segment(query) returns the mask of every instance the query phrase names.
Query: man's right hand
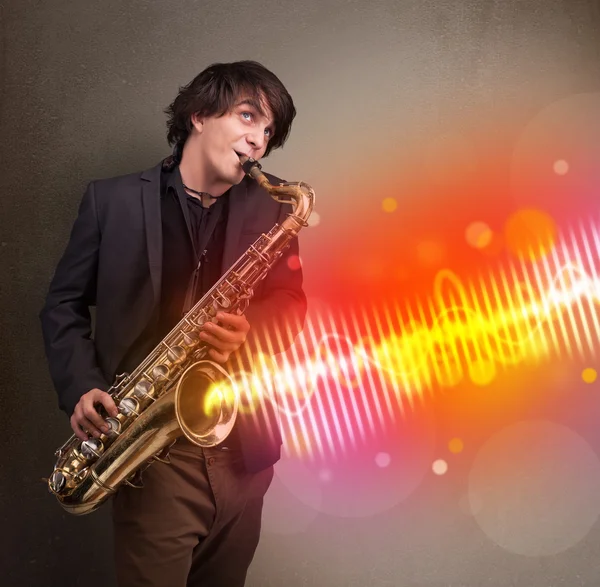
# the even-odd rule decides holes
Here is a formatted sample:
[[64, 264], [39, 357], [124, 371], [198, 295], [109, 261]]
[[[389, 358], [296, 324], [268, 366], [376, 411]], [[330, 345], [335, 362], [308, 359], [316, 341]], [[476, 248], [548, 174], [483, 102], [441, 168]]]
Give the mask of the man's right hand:
[[94, 388], [82, 396], [75, 408], [73, 414], [70, 419], [71, 426], [76, 436], [82, 440], [88, 440], [89, 436], [99, 437], [101, 433], [108, 432], [108, 427], [97, 410], [95, 405], [101, 404], [110, 416], [116, 416], [118, 411], [113, 399], [107, 392]]

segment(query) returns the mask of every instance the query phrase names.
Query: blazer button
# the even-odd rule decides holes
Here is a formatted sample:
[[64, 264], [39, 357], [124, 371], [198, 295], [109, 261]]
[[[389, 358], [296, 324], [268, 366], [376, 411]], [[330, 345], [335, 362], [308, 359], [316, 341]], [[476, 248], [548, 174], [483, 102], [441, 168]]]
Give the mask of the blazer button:
[[213, 465], [215, 461], [215, 457], [209, 457], [208, 461], [208, 465]]

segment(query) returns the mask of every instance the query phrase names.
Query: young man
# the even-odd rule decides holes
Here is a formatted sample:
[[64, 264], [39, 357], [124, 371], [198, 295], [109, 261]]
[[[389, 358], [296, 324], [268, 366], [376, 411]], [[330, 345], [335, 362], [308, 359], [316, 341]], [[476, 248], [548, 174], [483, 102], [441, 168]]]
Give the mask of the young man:
[[[238, 156], [244, 154], [258, 160], [285, 143], [296, 112], [292, 99], [276, 75], [254, 61], [211, 65], [181, 90], [168, 109], [168, 142], [175, 147], [172, 155], [145, 172], [91, 182], [86, 190], [64, 254], [60, 259], [40, 316], [50, 370], [62, 410], [68, 414], [73, 432], [81, 439], [99, 435], [105, 425], [97, 408], [101, 405], [110, 416], [118, 411], [107, 390], [118, 373], [132, 371], [262, 232], [267, 232], [291, 212], [291, 206], [278, 204], [242, 170]], [[272, 480], [274, 463], [279, 459], [281, 442], [273, 406], [262, 402], [252, 414], [239, 414], [233, 432], [219, 447], [202, 449], [182, 438], [170, 449], [171, 464], [155, 462], [142, 475], [143, 489], [122, 485], [113, 501], [117, 577], [120, 587], [242, 587], [259, 539], [263, 497]], [[211, 347], [209, 358], [232, 369], [269, 341], [275, 354], [289, 348], [302, 325], [306, 310], [301, 271], [290, 259], [299, 253], [296, 239], [257, 289], [244, 317], [220, 312], [220, 325], [207, 323], [199, 336]], [[97, 307], [93, 340], [89, 306]]]

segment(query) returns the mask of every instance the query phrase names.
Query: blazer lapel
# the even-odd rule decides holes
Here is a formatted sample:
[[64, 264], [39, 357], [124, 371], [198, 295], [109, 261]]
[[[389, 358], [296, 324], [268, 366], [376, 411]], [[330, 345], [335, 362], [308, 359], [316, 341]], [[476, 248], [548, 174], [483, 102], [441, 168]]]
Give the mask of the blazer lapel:
[[160, 183], [161, 163], [153, 168], [144, 172], [141, 176], [142, 182], [142, 202], [146, 231], [147, 247], [150, 273], [155, 300], [155, 302], [159, 300], [162, 275], [162, 237], [161, 214]]
[[226, 271], [230, 268], [240, 255], [239, 248], [239, 244], [246, 208], [249, 199], [247, 179], [245, 178], [242, 182], [232, 187], [229, 196], [229, 208], [224, 247], [222, 263], [222, 272]]

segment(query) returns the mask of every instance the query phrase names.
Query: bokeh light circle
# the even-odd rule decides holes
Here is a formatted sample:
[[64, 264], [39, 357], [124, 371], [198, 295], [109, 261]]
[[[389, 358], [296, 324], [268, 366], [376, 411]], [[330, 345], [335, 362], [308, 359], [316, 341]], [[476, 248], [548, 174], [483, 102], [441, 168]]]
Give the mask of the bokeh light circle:
[[294, 271], [300, 269], [302, 265], [300, 257], [297, 255], [293, 255], [288, 258], [287, 264], [289, 269]]
[[432, 468], [433, 472], [437, 475], [443, 475], [447, 472], [448, 468], [447, 462], [445, 460], [439, 459], [433, 462]]
[[394, 212], [397, 208], [398, 205], [396, 199], [391, 197], [386, 197], [382, 202], [382, 210], [385, 212], [389, 213]]
[[465, 232], [465, 237], [468, 244], [472, 247], [478, 249], [485, 249], [492, 241], [493, 233], [489, 226], [486, 223], [477, 221], [469, 224]]
[[[299, 534], [307, 530], [310, 525], [318, 515], [319, 506], [322, 500], [322, 495], [320, 487], [317, 483], [310, 483], [303, 485], [302, 490], [305, 497], [304, 501], [299, 500], [280, 480], [278, 474], [280, 468], [286, 466], [285, 461], [281, 460], [275, 466], [275, 474], [271, 485], [266, 493], [262, 517], [262, 532], [282, 535], [290, 535]], [[321, 471], [322, 482], [327, 482], [326, 472]]]
[[565, 175], [568, 173], [569, 167], [568, 163], [564, 160], [556, 160], [553, 166], [554, 172], [558, 175]]
[[587, 535], [600, 514], [600, 463], [596, 454], [584, 439], [566, 426], [548, 421], [527, 421], [512, 425], [497, 433], [481, 448], [474, 461], [469, 478], [469, 495], [481, 506], [473, 515], [483, 532], [494, 542], [512, 553], [529, 556], [552, 556], [574, 546]]
[[451, 453], [456, 454], [457, 454], [463, 451], [464, 445], [462, 440], [458, 438], [455, 438], [450, 441], [448, 446]]
[[312, 211], [307, 221], [308, 226], [311, 227], [315, 227], [319, 225], [321, 221], [320, 215], [316, 211]]
[[508, 249], [519, 259], [533, 260], [542, 258], [550, 252], [556, 243], [558, 231], [556, 224], [552, 218], [544, 211], [532, 209], [523, 209], [512, 214], [508, 219], [505, 226], [505, 238]]
[[389, 466], [390, 462], [391, 462], [391, 458], [389, 454], [384, 452], [383, 452], [376, 454], [375, 461], [377, 465], [378, 466], [382, 468]]
[[468, 367], [469, 373], [469, 377], [473, 383], [480, 386], [484, 386], [492, 382], [496, 374], [496, 365], [492, 360], [479, 359], [470, 363]]
[[592, 383], [596, 381], [597, 377], [597, 372], [595, 369], [591, 368], [587, 368], [583, 370], [582, 374], [582, 378], [584, 382], [588, 383]]
[[[430, 470], [435, 446], [435, 427], [432, 414], [426, 413], [413, 414], [395, 425], [380, 426], [376, 440], [366, 437], [363, 442], [355, 429], [356, 444], [337, 451], [335, 455], [318, 455], [301, 457], [285, 452], [276, 469], [276, 475], [290, 493], [306, 505], [328, 515], [351, 518], [365, 517], [387, 511], [407, 499], [419, 486]], [[325, 468], [330, 474], [326, 482], [321, 476]], [[329, 429], [335, 436], [335, 425], [329, 424]], [[288, 442], [284, 437], [284, 446]]]

